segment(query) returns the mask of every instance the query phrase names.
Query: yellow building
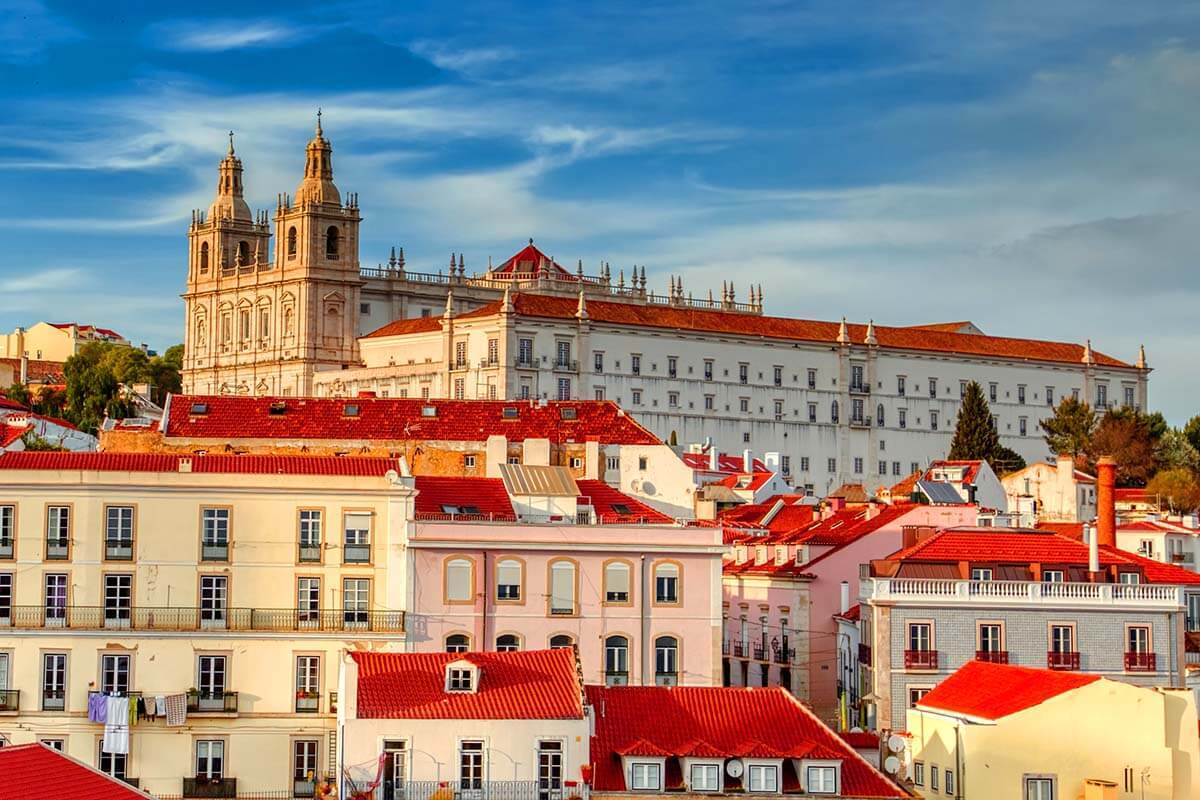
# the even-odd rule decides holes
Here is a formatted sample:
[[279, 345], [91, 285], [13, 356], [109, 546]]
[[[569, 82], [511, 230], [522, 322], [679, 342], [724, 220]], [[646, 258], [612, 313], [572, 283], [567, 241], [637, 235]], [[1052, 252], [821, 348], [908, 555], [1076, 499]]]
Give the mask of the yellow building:
[[74, 355], [86, 344], [94, 341], [109, 342], [126, 346], [131, 344], [116, 331], [91, 325], [72, 322], [64, 323], [39, 322], [26, 329], [18, 328], [9, 334], [0, 334], [0, 357], [18, 359], [24, 356], [37, 361], [65, 362], [68, 358]]
[[[329, 773], [335, 741], [337, 667], [340, 652], [404, 649], [404, 544], [414, 491], [401, 463], [385, 458], [84, 453], [9, 453], [0, 457], [0, 733], [13, 744], [43, 740], [104, 771], [129, 779], [157, 796], [228, 797], [268, 793], [273, 797], [311, 797], [314, 777]], [[182, 704], [186, 718], [141, 717], [131, 729], [127, 754], [101, 752], [105, 726], [89, 720], [89, 695], [95, 691]]]
[[1010, 800], [1115, 800], [1122, 797], [1150, 800], [1183, 800], [1200, 794], [1200, 746], [1195, 699], [1190, 690], [1141, 687], [1092, 675], [1053, 671], [974, 661], [962, 667], [907, 710], [908, 776], [915, 789], [926, 797]]

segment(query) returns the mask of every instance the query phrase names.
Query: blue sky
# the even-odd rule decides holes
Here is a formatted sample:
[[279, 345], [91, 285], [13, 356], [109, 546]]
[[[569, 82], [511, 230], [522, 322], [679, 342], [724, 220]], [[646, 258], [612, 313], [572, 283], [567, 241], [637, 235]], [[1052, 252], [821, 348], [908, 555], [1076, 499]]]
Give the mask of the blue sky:
[[898, 324], [971, 319], [991, 334], [1082, 341], [1129, 361], [1144, 341], [1153, 368], [1150, 402], [1178, 423], [1199, 412], [1196, 231], [1200, 228], [1200, 5], [1187, 3], [1035, 2], [787, 2], [421, 3], [64, 3], [0, 0], [0, 230], [0, 327], [71, 318], [102, 324], [160, 349], [180, 340], [186, 225], [191, 209], [209, 205], [228, 129], [235, 129], [251, 206], [268, 207], [299, 180], [316, 107], [323, 107], [340, 189], [358, 192], [364, 215], [362, 262], [381, 262], [392, 244], [404, 245], [411, 268], [436, 269], [461, 250], [471, 270], [508, 256], [530, 236], [562, 262], [645, 267], [660, 291], [674, 273], [697, 295], [732, 278], [744, 298], [748, 280], [763, 283], [769, 313]]

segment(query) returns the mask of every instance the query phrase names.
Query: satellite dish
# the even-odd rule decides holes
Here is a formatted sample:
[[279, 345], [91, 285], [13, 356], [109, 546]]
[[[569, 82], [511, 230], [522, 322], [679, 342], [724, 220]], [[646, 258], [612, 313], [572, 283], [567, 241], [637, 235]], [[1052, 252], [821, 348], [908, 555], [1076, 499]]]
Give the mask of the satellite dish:
[[896, 774], [900, 767], [900, 760], [895, 756], [888, 756], [884, 762], [884, 768], [887, 773], [892, 774]]
[[726, 762], [726, 771], [729, 776], [735, 778], [739, 778], [743, 774], [744, 766], [741, 760], [737, 759], [732, 759]]
[[904, 738], [893, 733], [888, 739], [887, 743], [889, 751], [896, 753], [902, 752], [905, 747], [905, 742]]

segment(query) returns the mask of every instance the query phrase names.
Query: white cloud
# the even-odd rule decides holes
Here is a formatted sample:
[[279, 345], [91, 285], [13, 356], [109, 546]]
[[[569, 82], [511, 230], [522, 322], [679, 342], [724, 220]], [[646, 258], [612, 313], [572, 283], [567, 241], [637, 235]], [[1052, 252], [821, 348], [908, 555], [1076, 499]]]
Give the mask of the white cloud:
[[152, 26], [147, 30], [146, 39], [151, 46], [161, 49], [184, 51], [217, 52], [248, 48], [281, 47], [298, 45], [330, 29], [330, 26], [306, 25], [280, 19], [245, 20], [241, 19], [193, 19], [189, 20], [173, 20]]
[[78, 286], [80, 280], [85, 274], [83, 270], [73, 267], [49, 267], [36, 270], [23, 274], [0, 279], [0, 293], [8, 293], [13, 294], [20, 293], [50, 291], [70, 286]]

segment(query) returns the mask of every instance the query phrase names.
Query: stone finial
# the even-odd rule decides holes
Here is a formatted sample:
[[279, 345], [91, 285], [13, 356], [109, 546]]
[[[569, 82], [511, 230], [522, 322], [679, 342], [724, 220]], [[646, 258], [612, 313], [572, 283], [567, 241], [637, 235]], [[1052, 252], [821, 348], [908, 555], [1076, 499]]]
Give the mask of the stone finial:
[[624, 270], [622, 268], [619, 272], [618, 283], [618, 288], [624, 288], [625, 286]]
[[870, 346], [874, 346], [878, 344], [872, 319], [869, 321], [864, 342]]
[[401, 270], [403, 270], [405, 266], [405, 256], [404, 252], [403, 247], [400, 247], [398, 257], [398, 265]]
[[848, 345], [850, 341], [846, 319], [844, 316], [841, 321], [836, 341], [840, 344], [844, 344]]
[[581, 289], [578, 294], [578, 301], [577, 310], [575, 316], [578, 320], [584, 320], [588, 319], [588, 315], [584, 291]]
[[506, 286], [504, 293], [500, 310], [502, 314], [509, 314], [513, 313], [514, 309], [513, 303], [511, 297], [511, 292], [510, 288]]
[[234, 145], [234, 131], [230, 130], [228, 135], [229, 139], [228, 156], [232, 158], [235, 154]]
[[1138, 356], [1136, 364], [1137, 368], [1143, 370], [1148, 368], [1148, 364], [1145, 351], [1144, 345], [1139, 345]]
[[758, 285], [758, 310], [761, 311], [763, 310], [764, 296], [762, 285], [760, 282]]
[[389, 261], [388, 259], [389, 268], [395, 269], [397, 263], [396, 250], [395, 246], [392, 246], [390, 252]]
[[584, 274], [583, 263], [581, 257], [577, 262], [577, 277], [582, 278]]
[[453, 292], [448, 290], [445, 311], [443, 317], [445, 319], [452, 319], [455, 315], [453, 303]]
[[457, 272], [457, 263], [456, 256], [452, 251], [450, 258], [449, 270], [451, 277]]
[[1085, 343], [1084, 351], [1081, 359], [1081, 363], [1091, 365], [1095, 363], [1094, 357], [1090, 341], [1088, 338]]
[[465, 256], [460, 251], [459, 256], [459, 272], [460, 276], [465, 275]]
[[315, 135], [319, 138], [323, 136], [323, 132], [321, 123], [322, 111], [319, 106], [316, 116]]

